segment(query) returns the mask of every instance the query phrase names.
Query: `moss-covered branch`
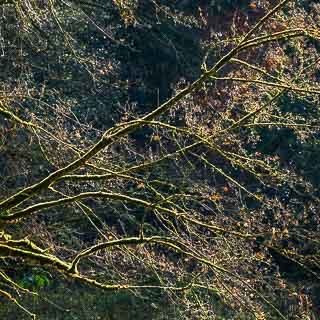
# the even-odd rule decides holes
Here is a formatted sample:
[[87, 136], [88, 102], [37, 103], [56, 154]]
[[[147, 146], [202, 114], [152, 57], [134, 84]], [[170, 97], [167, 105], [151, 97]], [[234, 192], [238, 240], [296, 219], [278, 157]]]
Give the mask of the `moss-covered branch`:
[[[21, 190], [7, 199], [3, 200], [0, 204], [0, 213], [17, 206], [26, 200], [35, 195], [40, 191], [47, 188], [61, 177], [70, 173], [86, 164], [86, 162], [117, 140], [135, 130], [143, 125], [142, 123], [133, 122], [120, 127], [116, 126], [106, 131], [102, 138], [86, 152], [80, 157], [72, 162], [68, 165], [52, 173], [38, 183]], [[163, 114], [184, 98], [198, 89], [212, 77], [216, 76], [217, 72], [227, 64], [235, 56], [242, 51], [250, 47], [257, 46], [266, 42], [275, 41], [279, 40], [280, 35], [274, 38], [272, 37], [265, 40], [247, 40], [266, 20], [279, 10], [287, 1], [283, 1], [269, 12], [257, 23], [255, 27], [248, 32], [241, 43], [231, 50], [224, 56], [209, 70], [203, 73], [201, 77], [184, 89], [180, 91], [173, 97], [154, 110], [143, 117], [142, 120], [149, 121], [154, 119]], [[295, 36], [299, 36], [298, 31], [292, 35]], [[283, 35], [288, 36], [284, 31]]]

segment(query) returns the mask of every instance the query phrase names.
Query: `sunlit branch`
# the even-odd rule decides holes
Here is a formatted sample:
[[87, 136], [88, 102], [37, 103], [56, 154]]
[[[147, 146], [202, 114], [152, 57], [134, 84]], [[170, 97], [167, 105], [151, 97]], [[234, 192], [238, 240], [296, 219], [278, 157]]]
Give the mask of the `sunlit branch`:
[[248, 63], [248, 62], [238, 59], [234, 58], [230, 60], [230, 62], [239, 64], [244, 66], [248, 68], [258, 72], [265, 76], [274, 80], [282, 83], [286, 83], [289, 82], [285, 79], [282, 79], [274, 76], [269, 73], [263, 69], [254, 65]]
[[[224, 158], [234, 164], [253, 174], [260, 175], [253, 171], [240, 162], [231, 158], [236, 157], [244, 159], [241, 155], [232, 154], [232, 157], [231, 157], [227, 156], [231, 154], [225, 151], [220, 147], [199, 134], [190, 129], [184, 128], [180, 128], [164, 123], [157, 121], [142, 121], [146, 124], [153, 126], [157, 126], [161, 127], [166, 128], [175, 132], [180, 132], [188, 135], [193, 136], [199, 140], [203, 145], [207, 145], [211, 149], [216, 152]], [[145, 183], [146, 181], [129, 175], [125, 175], [120, 172], [116, 172], [106, 169], [109, 174], [97, 175], [90, 174], [84, 175], [67, 175], [62, 177], [58, 180], [71, 181], [92, 181], [107, 180], [111, 179], [115, 177], [127, 180]], [[260, 160], [245, 158], [245, 160], [255, 162], [255, 164], [261, 167], [270, 171], [274, 171], [274, 169], [267, 165], [267, 164]], [[157, 184], [157, 182], [152, 181], [148, 183]], [[163, 185], [167, 185], [168, 183], [162, 182]], [[141, 122], [138, 119], [137, 122]], [[183, 152], [184, 154], [187, 152]]]
[[285, 93], [285, 90], [281, 90], [274, 94], [273, 95], [267, 102], [260, 107], [257, 108], [241, 118], [225, 129], [222, 129], [217, 135], [217, 136], [222, 135], [239, 128], [241, 126], [248, 120], [252, 118], [256, 115], [258, 114], [269, 106], [273, 104], [281, 95]]
[[[5, 211], [18, 205], [39, 192], [39, 191], [47, 188], [54, 182], [62, 176], [67, 174], [81, 167], [94, 156], [120, 138], [126, 135], [141, 126], [141, 125], [134, 123], [121, 128], [114, 127], [106, 131], [102, 138], [84, 154], [76, 160], [72, 162], [68, 165], [54, 172], [39, 182], [33, 185], [23, 189], [0, 203], [0, 211]], [[253, 45], [249, 40], [248, 44], [244, 41], [224, 56], [209, 70], [203, 73], [201, 77], [186, 88], [180, 91], [173, 97], [151, 112], [143, 117], [142, 120], [150, 121], [154, 119], [167, 111], [185, 97], [198, 89], [222, 68], [235, 56], [240, 52]], [[244, 40], [251, 36], [257, 28], [282, 7], [287, 1], [283, 1], [264, 16], [256, 25], [245, 37]], [[49, 1], [52, 13], [55, 14], [52, 2], [51, 0]], [[278, 38], [274, 39], [272, 38], [265, 40], [268, 42], [278, 40]], [[56, 17], [59, 28], [61, 27]], [[183, 148], [179, 150], [183, 153]]]
[[261, 202], [262, 200], [263, 199], [255, 194], [254, 194], [248, 190], [237, 181], [227, 174], [220, 168], [219, 168], [210, 162], [202, 156], [198, 157], [206, 164], [214, 170], [212, 171], [216, 171], [217, 172], [225, 178], [234, 185], [236, 186], [247, 193], [249, 195], [257, 200]]
[[82, 193], [78, 195], [41, 203], [34, 205], [28, 207], [19, 211], [0, 217], [0, 221], [7, 223], [16, 223], [17, 220], [28, 217], [37, 212], [54, 207], [55, 207], [85, 199], [92, 198], [90, 199], [97, 198], [108, 199], [120, 201], [123, 201], [150, 209], [159, 211], [184, 221], [187, 221], [199, 226], [205, 227], [213, 232], [226, 233], [232, 234], [236, 236], [248, 238], [253, 236], [249, 235], [245, 235], [241, 233], [235, 231], [229, 230], [210, 224], [206, 224], [196, 219], [191, 218], [186, 212], [178, 212], [165, 207], [160, 206], [156, 203], [153, 203], [137, 198], [130, 197], [123, 194], [109, 193], [101, 191], [97, 192], [90, 192]]
[[249, 41], [242, 44], [240, 48], [240, 51], [246, 50], [252, 48], [257, 48], [262, 45], [264, 45], [271, 42], [283, 40], [287, 40], [293, 38], [301, 37], [306, 36], [311, 36], [303, 29], [292, 29], [294, 30], [282, 31], [278, 33], [267, 35], [255, 38]]
[[33, 319], [35, 320], [36, 319], [36, 315], [32, 313], [22, 305], [19, 302], [16, 298], [15, 298], [9, 293], [1, 289], [0, 290], [0, 296], [1, 296], [15, 304], [16, 306]]
[[302, 123], [302, 124], [297, 123], [279, 122], [254, 122], [256, 123], [252, 123], [243, 125], [245, 127], [259, 127], [263, 126], [282, 127], [290, 127], [295, 128], [295, 127], [299, 128], [303, 128], [318, 129], [316, 130], [320, 129], [320, 126], [307, 124]]
[[54, 266], [59, 270], [63, 272], [67, 271], [68, 270], [70, 266], [69, 265], [58, 258], [54, 256], [46, 254], [43, 253], [43, 254], [25, 249], [17, 248], [4, 244], [0, 244], [0, 255], [7, 255], [15, 257], [20, 256], [18, 257], [23, 257], [23, 258], [37, 261], [41, 264]]
[[[85, 216], [89, 222], [95, 229], [103, 238], [106, 238], [105, 234], [102, 232], [91, 218], [88, 213], [88, 212], [96, 218], [99, 222], [99, 223], [103, 224], [103, 223], [98, 216], [94, 214], [93, 210], [88, 206], [83, 203], [84, 202], [79, 201], [75, 201], [75, 203]], [[57, 190], [52, 187], [49, 187], [49, 190], [53, 191], [55, 193], [60, 195], [64, 197], [67, 197], [67, 195]]]
[[262, 85], [269, 86], [277, 88], [284, 89], [291, 91], [298, 92], [313, 94], [320, 94], [320, 90], [318, 90], [314, 88], [303, 88], [295, 87], [281, 83], [275, 83], [261, 80], [257, 79], [249, 79], [233, 77], [211, 77], [215, 80], [235, 81], [238, 82], [245, 82], [257, 84]]
[[292, 0], [284, 0], [280, 1], [278, 5], [277, 5], [272, 9], [256, 23], [254, 27], [245, 34], [240, 43], [241, 44], [242, 44], [248, 40], [256, 31], [258, 31], [261, 26], [273, 15], [282, 9], [287, 3], [291, 1]]
[[34, 132], [31, 130], [38, 130], [46, 135], [55, 141], [62, 144], [68, 148], [69, 149], [73, 151], [79, 156], [80, 154], [79, 150], [74, 146], [63, 141], [58, 138], [53, 134], [47, 130], [40, 126], [29, 121], [26, 121], [22, 119], [15, 114], [4, 107], [0, 105], [0, 113], [3, 117], [23, 126], [29, 130], [30, 132]]

